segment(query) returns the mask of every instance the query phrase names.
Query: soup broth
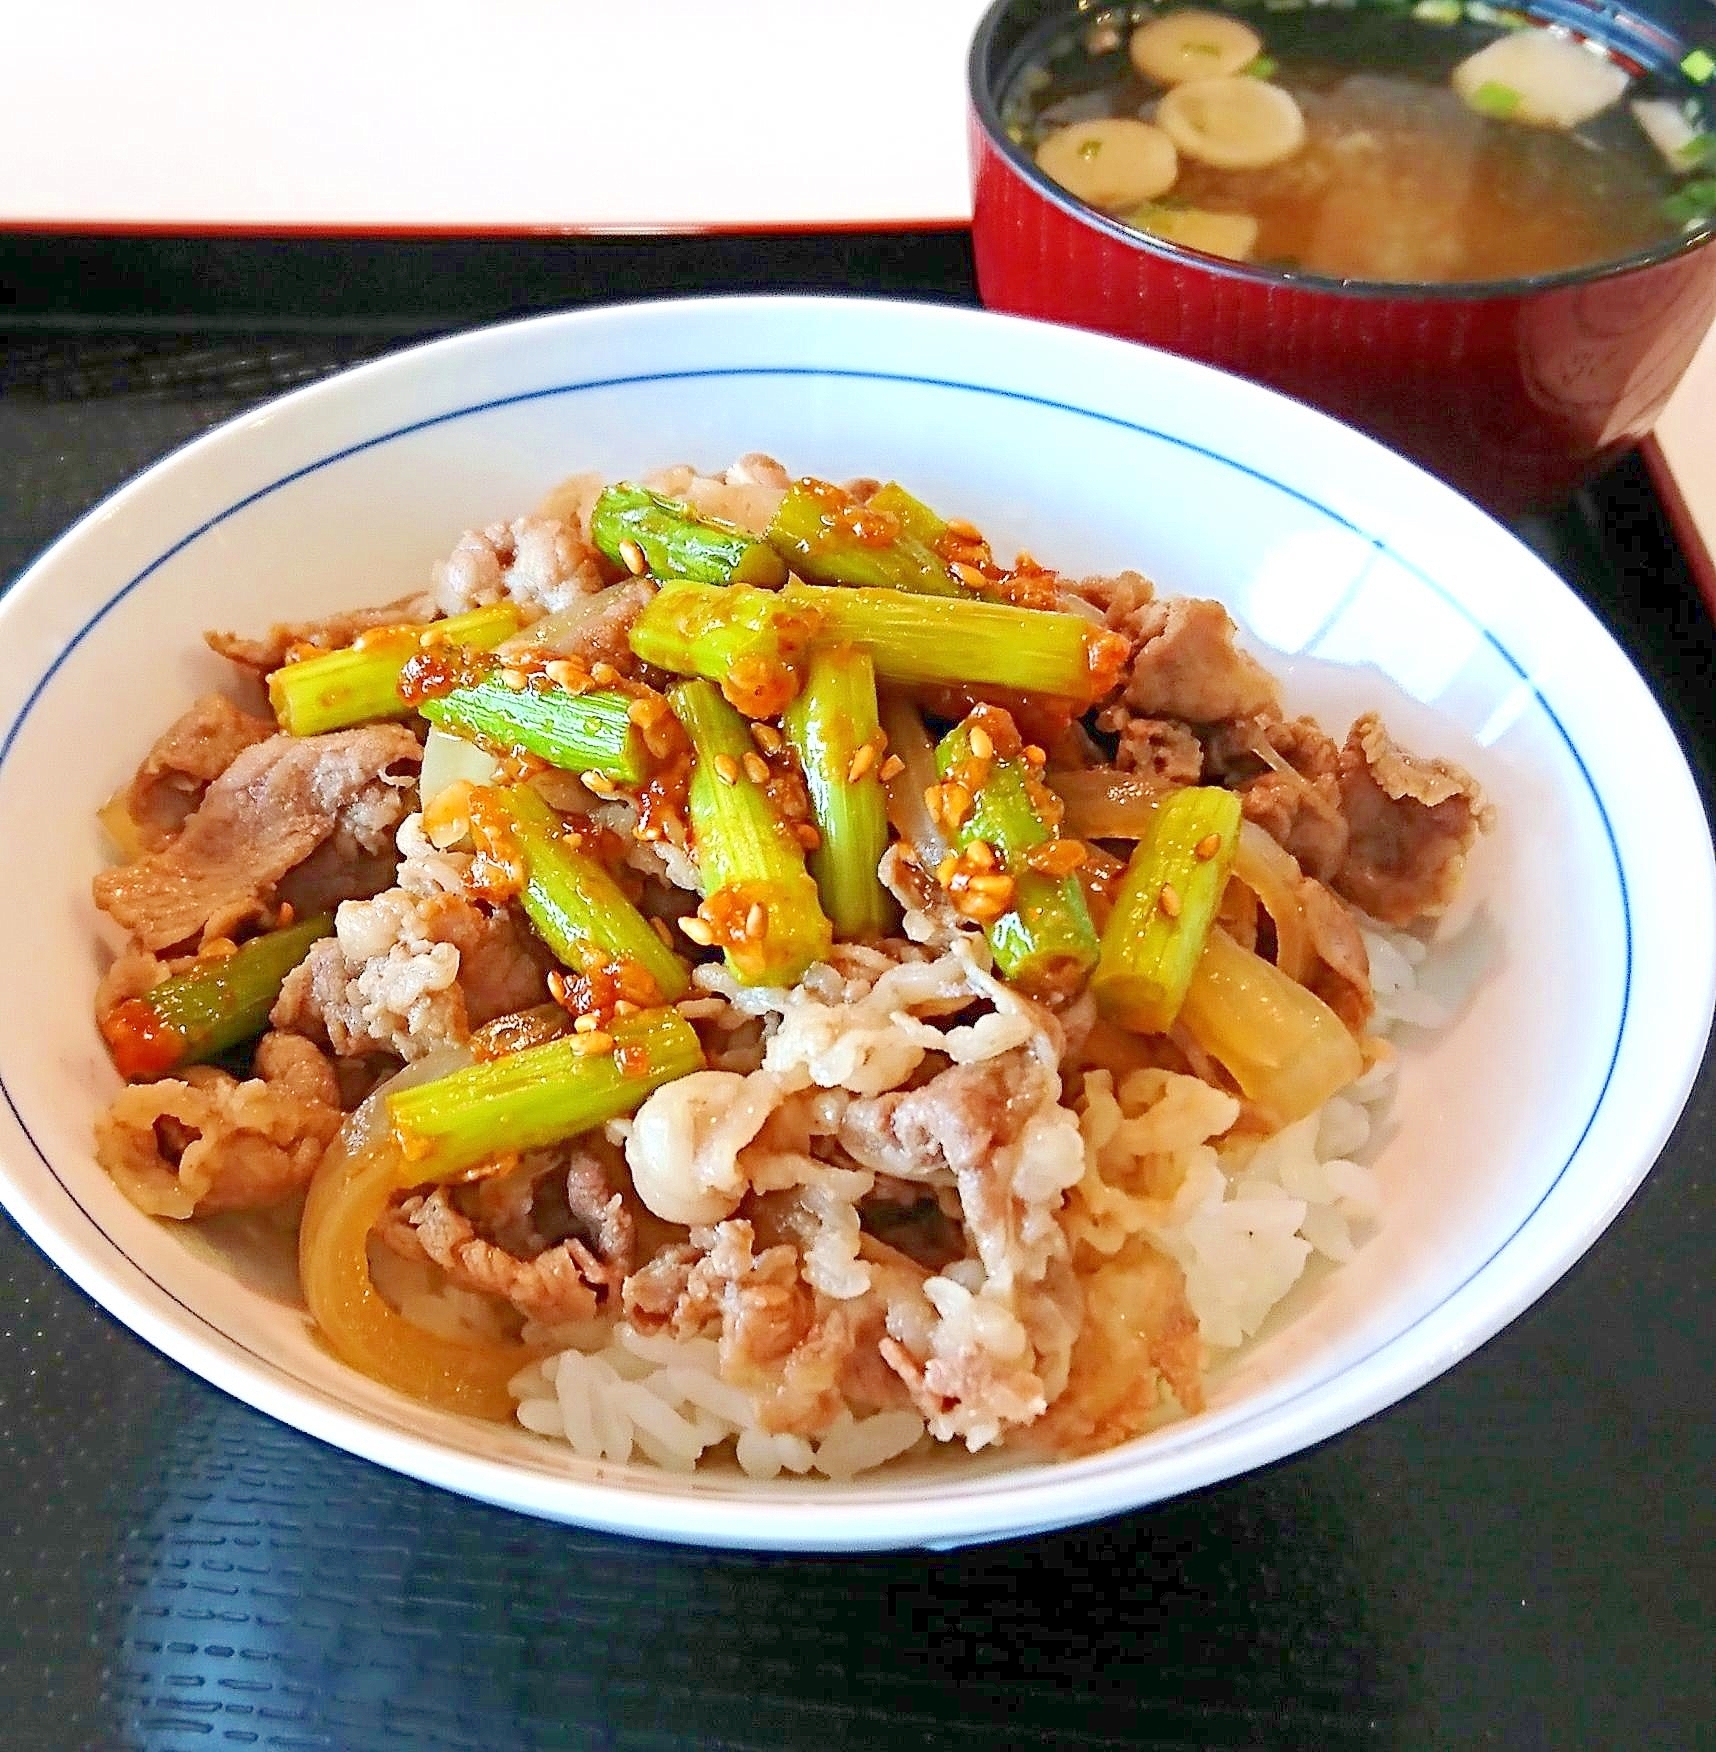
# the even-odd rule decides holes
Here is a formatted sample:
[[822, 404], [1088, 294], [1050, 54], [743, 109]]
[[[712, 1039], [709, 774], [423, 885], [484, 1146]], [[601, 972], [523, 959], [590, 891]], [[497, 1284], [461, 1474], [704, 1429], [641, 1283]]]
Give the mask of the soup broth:
[[[1039, 160], [1051, 175], [1125, 222], [1195, 248], [1307, 274], [1367, 282], [1464, 282], [1505, 280], [1626, 258], [1710, 223], [1711, 134], [1691, 82], [1635, 75], [1616, 99], [1574, 128], [1518, 120], [1520, 94], [1495, 81], [1462, 96], [1454, 70], [1508, 31], [1468, 21], [1434, 23], [1383, 7], [1323, 7], [1287, 12], [1246, 7], [1226, 13], [1261, 40], [1261, 55], [1241, 72], [1290, 94], [1303, 118], [1299, 143], [1265, 166], [1230, 168], [1181, 149], [1171, 185], [1145, 201], [1112, 202], [1080, 172], [1110, 145], [1100, 131], [1065, 132], [1104, 118], [1133, 118], [1155, 127], [1193, 86], [1165, 86], [1133, 65], [1131, 35], [1154, 20], [1195, 18], [1183, 8], [1132, 8], [1065, 26], [1028, 59], [1009, 87], [1003, 114], [1013, 139], [1035, 155], [1057, 135], [1065, 136]], [[1635, 104], [1669, 114], [1671, 149], [1646, 135]]]

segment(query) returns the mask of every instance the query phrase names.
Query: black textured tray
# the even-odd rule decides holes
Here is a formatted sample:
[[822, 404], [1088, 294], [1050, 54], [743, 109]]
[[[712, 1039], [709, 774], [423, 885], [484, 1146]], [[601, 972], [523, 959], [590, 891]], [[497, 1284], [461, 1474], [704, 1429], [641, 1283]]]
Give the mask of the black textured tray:
[[[1665, 1158], [1611, 1230], [1550, 1296], [1450, 1375], [1347, 1435], [1249, 1478], [1090, 1529], [970, 1553], [841, 1559], [768, 1558], [656, 1548], [539, 1524], [409, 1483], [294, 1434], [205, 1386], [128, 1335], [0, 1222], [0, 1603], [0, 1745], [9, 1748], [369, 1748], [724, 1747], [1691, 1747], [1716, 1744], [1711, 1618], [1716, 1582], [1713, 1166], [1716, 1082], [1708, 1066]], [[276, 306], [253, 284], [239, 302], [255, 329], [197, 314], [139, 329], [163, 263], [128, 266], [78, 304], [68, 291], [53, 322], [51, 255], [33, 255], [11, 281], [16, 322], [0, 331], [0, 581], [119, 480], [168, 448], [254, 401], [444, 323], [565, 295], [767, 282], [767, 255], [645, 252], [628, 278], [612, 256], [522, 298], [486, 280], [407, 319], [341, 306], [328, 332], [307, 332], [302, 305], [325, 259], [290, 255]], [[1627, 463], [1561, 516], [1522, 531], [1597, 609], [1648, 675], [1688, 747], [1708, 802], [1716, 747], [1716, 641], [1638, 465]], [[876, 263], [804, 248], [783, 280], [969, 296], [969, 262], [947, 239], [925, 239]], [[0, 289], [28, 251], [0, 246]], [[384, 249], [392, 296], [410, 276]]]

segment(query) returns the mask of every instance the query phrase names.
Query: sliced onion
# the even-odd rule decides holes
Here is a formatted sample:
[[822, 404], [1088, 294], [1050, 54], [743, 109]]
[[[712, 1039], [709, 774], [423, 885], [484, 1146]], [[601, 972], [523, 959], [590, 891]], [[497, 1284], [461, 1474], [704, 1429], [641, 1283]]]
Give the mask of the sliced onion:
[[564, 608], [550, 613], [535, 621], [523, 632], [497, 649], [502, 656], [511, 651], [526, 655], [541, 655], [545, 652], [556, 652], [590, 620], [611, 604], [617, 592], [628, 589], [631, 579], [574, 599]]
[[1162, 790], [1137, 773], [1110, 767], [1094, 767], [1083, 769], [1052, 770], [1045, 775], [1045, 784], [1067, 805], [1061, 831], [1069, 837], [1089, 839], [1141, 839], [1147, 834]]
[[1256, 823], [1248, 820], [1242, 822], [1232, 877], [1254, 893], [1275, 925], [1277, 967], [1302, 984], [1315, 961], [1308, 930], [1296, 893], [1303, 874], [1296, 860]]
[[426, 738], [419, 784], [420, 808], [429, 812], [443, 793], [455, 784], [489, 785], [496, 782], [500, 769], [494, 757], [471, 742], [432, 725]]
[[924, 794], [939, 782], [933, 743], [916, 706], [897, 695], [887, 695], [881, 701], [880, 720], [888, 741], [888, 752], [904, 762], [902, 770], [884, 782], [888, 818], [897, 833], [915, 851], [922, 866], [933, 871], [954, 849], [931, 817]]
[[142, 856], [145, 850], [141, 832], [127, 805], [125, 794], [122, 790], [109, 800], [98, 812], [98, 818], [122, 861], [128, 863]]

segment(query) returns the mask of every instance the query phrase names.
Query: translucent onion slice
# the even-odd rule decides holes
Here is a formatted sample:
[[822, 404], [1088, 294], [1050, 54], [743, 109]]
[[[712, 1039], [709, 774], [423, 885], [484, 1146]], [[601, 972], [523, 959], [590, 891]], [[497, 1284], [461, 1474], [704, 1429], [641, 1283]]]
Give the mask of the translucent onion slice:
[[1044, 781], [1067, 806], [1061, 828], [1063, 835], [1084, 839], [1113, 839], [1136, 840], [1147, 836], [1161, 790], [1136, 773], [1110, 767], [1049, 771]]
[[1182, 9], [1139, 26], [1130, 37], [1129, 53], [1133, 66], [1142, 75], [1168, 87], [1191, 81], [1237, 74], [1256, 59], [1264, 47], [1260, 37], [1237, 19], [1197, 9]]
[[1106, 210], [1123, 210], [1165, 194], [1177, 179], [1178, 161], [1174, 144], [1162, 129], [1131, 118], [1102, 118], [1070, 125], [1045, 139], [1036, 152], [1040, 168], [1077, 199]]
[[904, 765], [883, 781], [889, 821], [899, 835], [915, 851], [922, 867], [933, 871], [954, 849], [930, 814], [926, 800], [927, 791], [940, 783], [933, 742], [916, 706], [898, 695], [886, 694], [880, 701], [880, 718], [890, 756], [897, 756]]
[[1311, 969], [1314, 958], [1307, 926], [1296, 893], [1302, 874], [1297, 861], [1254, 821], [1242, 821], [1232, 877], [1254, 893], [1274, 924], [1277, 948], [1275, 963], [1288, 977], [1302, 983]]
[[1282, 162], [1299, 151], [1306, 139], [1306, 123], [1297, 101], [1282, 87], [1247, 76], [1201, 80], [1176, 86], [1165, 94], [1156, 110], [1157, 123], [1184, 155], [1222, 169], [1258, 169]]

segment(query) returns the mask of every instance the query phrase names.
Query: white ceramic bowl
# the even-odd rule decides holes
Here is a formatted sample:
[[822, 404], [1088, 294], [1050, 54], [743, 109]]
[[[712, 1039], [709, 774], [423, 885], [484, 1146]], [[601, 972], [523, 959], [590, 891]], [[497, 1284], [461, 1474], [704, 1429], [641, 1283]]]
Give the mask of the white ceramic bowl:
[[[1530, 1303], [1589, 1246], [1649, 1169], [1688, 1093], [1710, 1022], [1715, 961], [1712, 846], [1676, 742], [1635, 672], [1569, 590], [1503, 530], [1426, 475], [1325, 417], [1195, 364], [1081, 333], [934, 307], [784, 298], [645, 305], [548, 318], [426, 345], [292, 395], [186, 447], [105, 502], [43, 557], [0, 606], [0, 810], [14, 850], [0, 868], [0, 946], [10, 985], [0, 1016], [0, 1157], [6, 1208], [77, 1282], [146, 1339], [220, 1387], [302, 1430], [419, 1478], [535, 1514], [653, 1537], [779, 1548], [865, 1548], [1019, 1535], [1143, 1504], [1284, 1456], [1389, 1404], [1461, 1358]], [[823, 476], [888, 474], [1067, 571], [1144, 568], [1167, 589], [1221, 597], [1287, 682], [1289, 700], [1339, 724], [1375, 705], [1410, 744], [1469, 763], [1494, 797], [1502, 824], [1472, 868], [1472, 903], [1440, 964], [1458, 1019], [1412, 1046], [1381, 1171], [1388, 1201], [1379, 1231], [1353, 1264], [1300, 1285], [1250, 1351], [1216, 1377], [1207, 1414], [1076, 1464], [938, 1464], [848, 1484], [696, 1477], [589, 1464], [527, 1434], [430, 1412], [346, 1371], [319, 1348], [301, 1312], [227, 1271], [127, 1204], [91, 1158], [91, 1120], [117, 1085], [90, 1018], [100, 936], [88, 884], [102, 857], [93, 813], [191, 694], [224, 678], [197, 634], [386, 598], [418, 585], [464, 527], [523, 511], [561, 474], [690, 459], [714, 466], [756, 448]]]

